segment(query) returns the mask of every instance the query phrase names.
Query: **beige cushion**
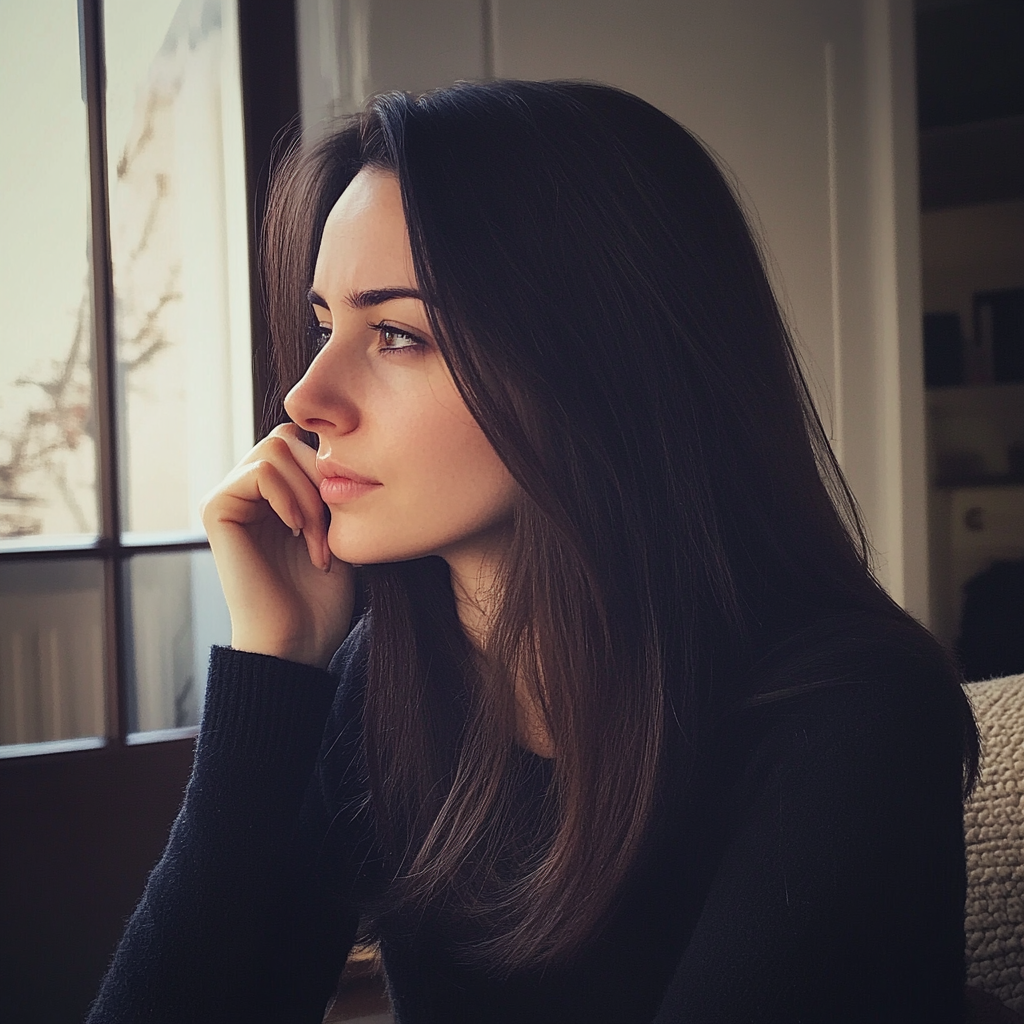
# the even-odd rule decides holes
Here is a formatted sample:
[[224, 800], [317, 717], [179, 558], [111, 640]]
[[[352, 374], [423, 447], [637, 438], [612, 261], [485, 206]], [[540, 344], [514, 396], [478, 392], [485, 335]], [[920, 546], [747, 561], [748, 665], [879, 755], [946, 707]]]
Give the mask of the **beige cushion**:
[[986, 990], [1016, 1011], [1024, 1011], [1024, 675], [969, 684], [965, 688], [975, 710], [982, 741], [982, 767], [979, 785], [965, 809], [968, 880], [966, 915], [968, 984]]

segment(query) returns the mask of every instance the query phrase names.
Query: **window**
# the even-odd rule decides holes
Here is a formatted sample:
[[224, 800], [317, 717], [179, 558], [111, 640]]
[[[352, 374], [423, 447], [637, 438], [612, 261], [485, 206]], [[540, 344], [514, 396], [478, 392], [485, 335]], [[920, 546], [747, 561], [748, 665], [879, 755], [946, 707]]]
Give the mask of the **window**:
[[197, 727], [209, 645], [229, 640], [227, 613], [198, 516], [199, 501], [252, 444], [253, 403], [248, 234], [236, 0], [79, 0], [41, 0], [9, 8], [0, 37], [0, 128], [5, 142], [0, 155], [0, 480], [0, 756], [186, 735]]

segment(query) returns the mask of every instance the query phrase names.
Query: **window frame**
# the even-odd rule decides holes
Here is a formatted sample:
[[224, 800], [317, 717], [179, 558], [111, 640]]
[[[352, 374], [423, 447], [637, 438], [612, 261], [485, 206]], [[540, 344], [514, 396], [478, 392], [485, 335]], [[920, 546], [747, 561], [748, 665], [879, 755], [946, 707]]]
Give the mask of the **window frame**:
[[[45, 757], [97, 748], [111, 750], [170, 740], [194, 740], [198, 726], [130, 733], [130, 639], [127, 576], [129, 559], [136, 556], [209, 550], [205, 535], [169, 533], [156, 539], [126, 539], [122, 530], [119, 423], [106, 133], [106, 89], [103, 0], [78, 0], [80, 57], [87, 122], [90, 262], [94, 372], [93, 389], [97, 426], [98, 536], [90, 541], [51, 544], [43, 537], [0, 549], [0, 564], [83, 559], [101, 563], [103, 584], [103, 679], [104, 735], [5, 745], [0, 745], [0, 761]], [[279, 410], [276, 395], [258, 262], [263, 213], [273, 155], [298, 134], [299, 114], [295, 0], [238, 0], [237, 7], [246, 189], [254, 438], [262, 435]]]

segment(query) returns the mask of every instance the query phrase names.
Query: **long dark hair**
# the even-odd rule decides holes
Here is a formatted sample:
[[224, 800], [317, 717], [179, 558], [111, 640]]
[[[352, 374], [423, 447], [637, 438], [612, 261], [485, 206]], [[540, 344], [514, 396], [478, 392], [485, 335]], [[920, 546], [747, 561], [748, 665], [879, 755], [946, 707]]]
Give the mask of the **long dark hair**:
[[[665, 788], [684, 792], [718, 722], [734, 709], [858, 674], [857, 648], [932, 661], [940, 682], [956, 687], [956, 673], [927, 633], [889, 599], [871, 575], [856, 509], [817, 417], [750, 229], [716, 162], [688, 131], [647, 103], [622, 91], [584, 82], [462, 84], [421, 96], [383, 94], [314, 150], [290, 156], [274, 182], [265, 238], [269, 310], [282, 386], [288, 388], [309, 365], [307, 291], [326, 214], [364, 165], [389, 169], [400, 181], [417, 278], [443, 355], [472, 414], [523, 490], [500, 583], [500, 606], [484, 659], [477, 658], [459, 627], [446, 567], [435, 558], [366, 568], [372, 637], [365, 709], [365, 746], [375, 818], [395, 877], [392, 903], [441, 906], [488, 925], [476, 952], [503, 970], [565, 958], [593, 933], [636, 861]], [[516, 746], [516, 680], [540, 702], [557, 751], [538, 817], [525, 832], [514, 797], [535, 767]], [[973, 779], [978, 749], [969, 709], [961, 694], [966, 779]], [[799, 636], [801, 673], [780, 675], [776, 656]]]

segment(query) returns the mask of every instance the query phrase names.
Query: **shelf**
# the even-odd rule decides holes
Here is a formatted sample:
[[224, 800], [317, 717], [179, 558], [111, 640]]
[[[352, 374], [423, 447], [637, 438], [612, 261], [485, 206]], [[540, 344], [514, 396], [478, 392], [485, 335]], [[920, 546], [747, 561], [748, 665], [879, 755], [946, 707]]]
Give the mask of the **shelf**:
[[946, 491], [951, 490], [980, 489], [1024, 487], [1024, 477], [1016, 476], [1007, 476], [999, 477], [994, 476], [990, 477], [959, 480], [940, 480], [930, 485], [937, 489]]
[[965, 412], [980, 413], [994, 412], [998, 415], [1009, 415], [1013, 420], [1024, 419], [1024, 382], [1012, 382], [928, 388], [925, 392], [927, 410], [932, 414], [953, 414]]
[[1016, 394], [1024, 396], [1024, 382], [1015, 381], [992, 383], [956, 385], [936, 387], [926, 387], [925, 392], [930, 399], [933, 395], [937, 398], [944, 396], [965, 395], [991, 396], [1005, 394], [1009, 395]]

